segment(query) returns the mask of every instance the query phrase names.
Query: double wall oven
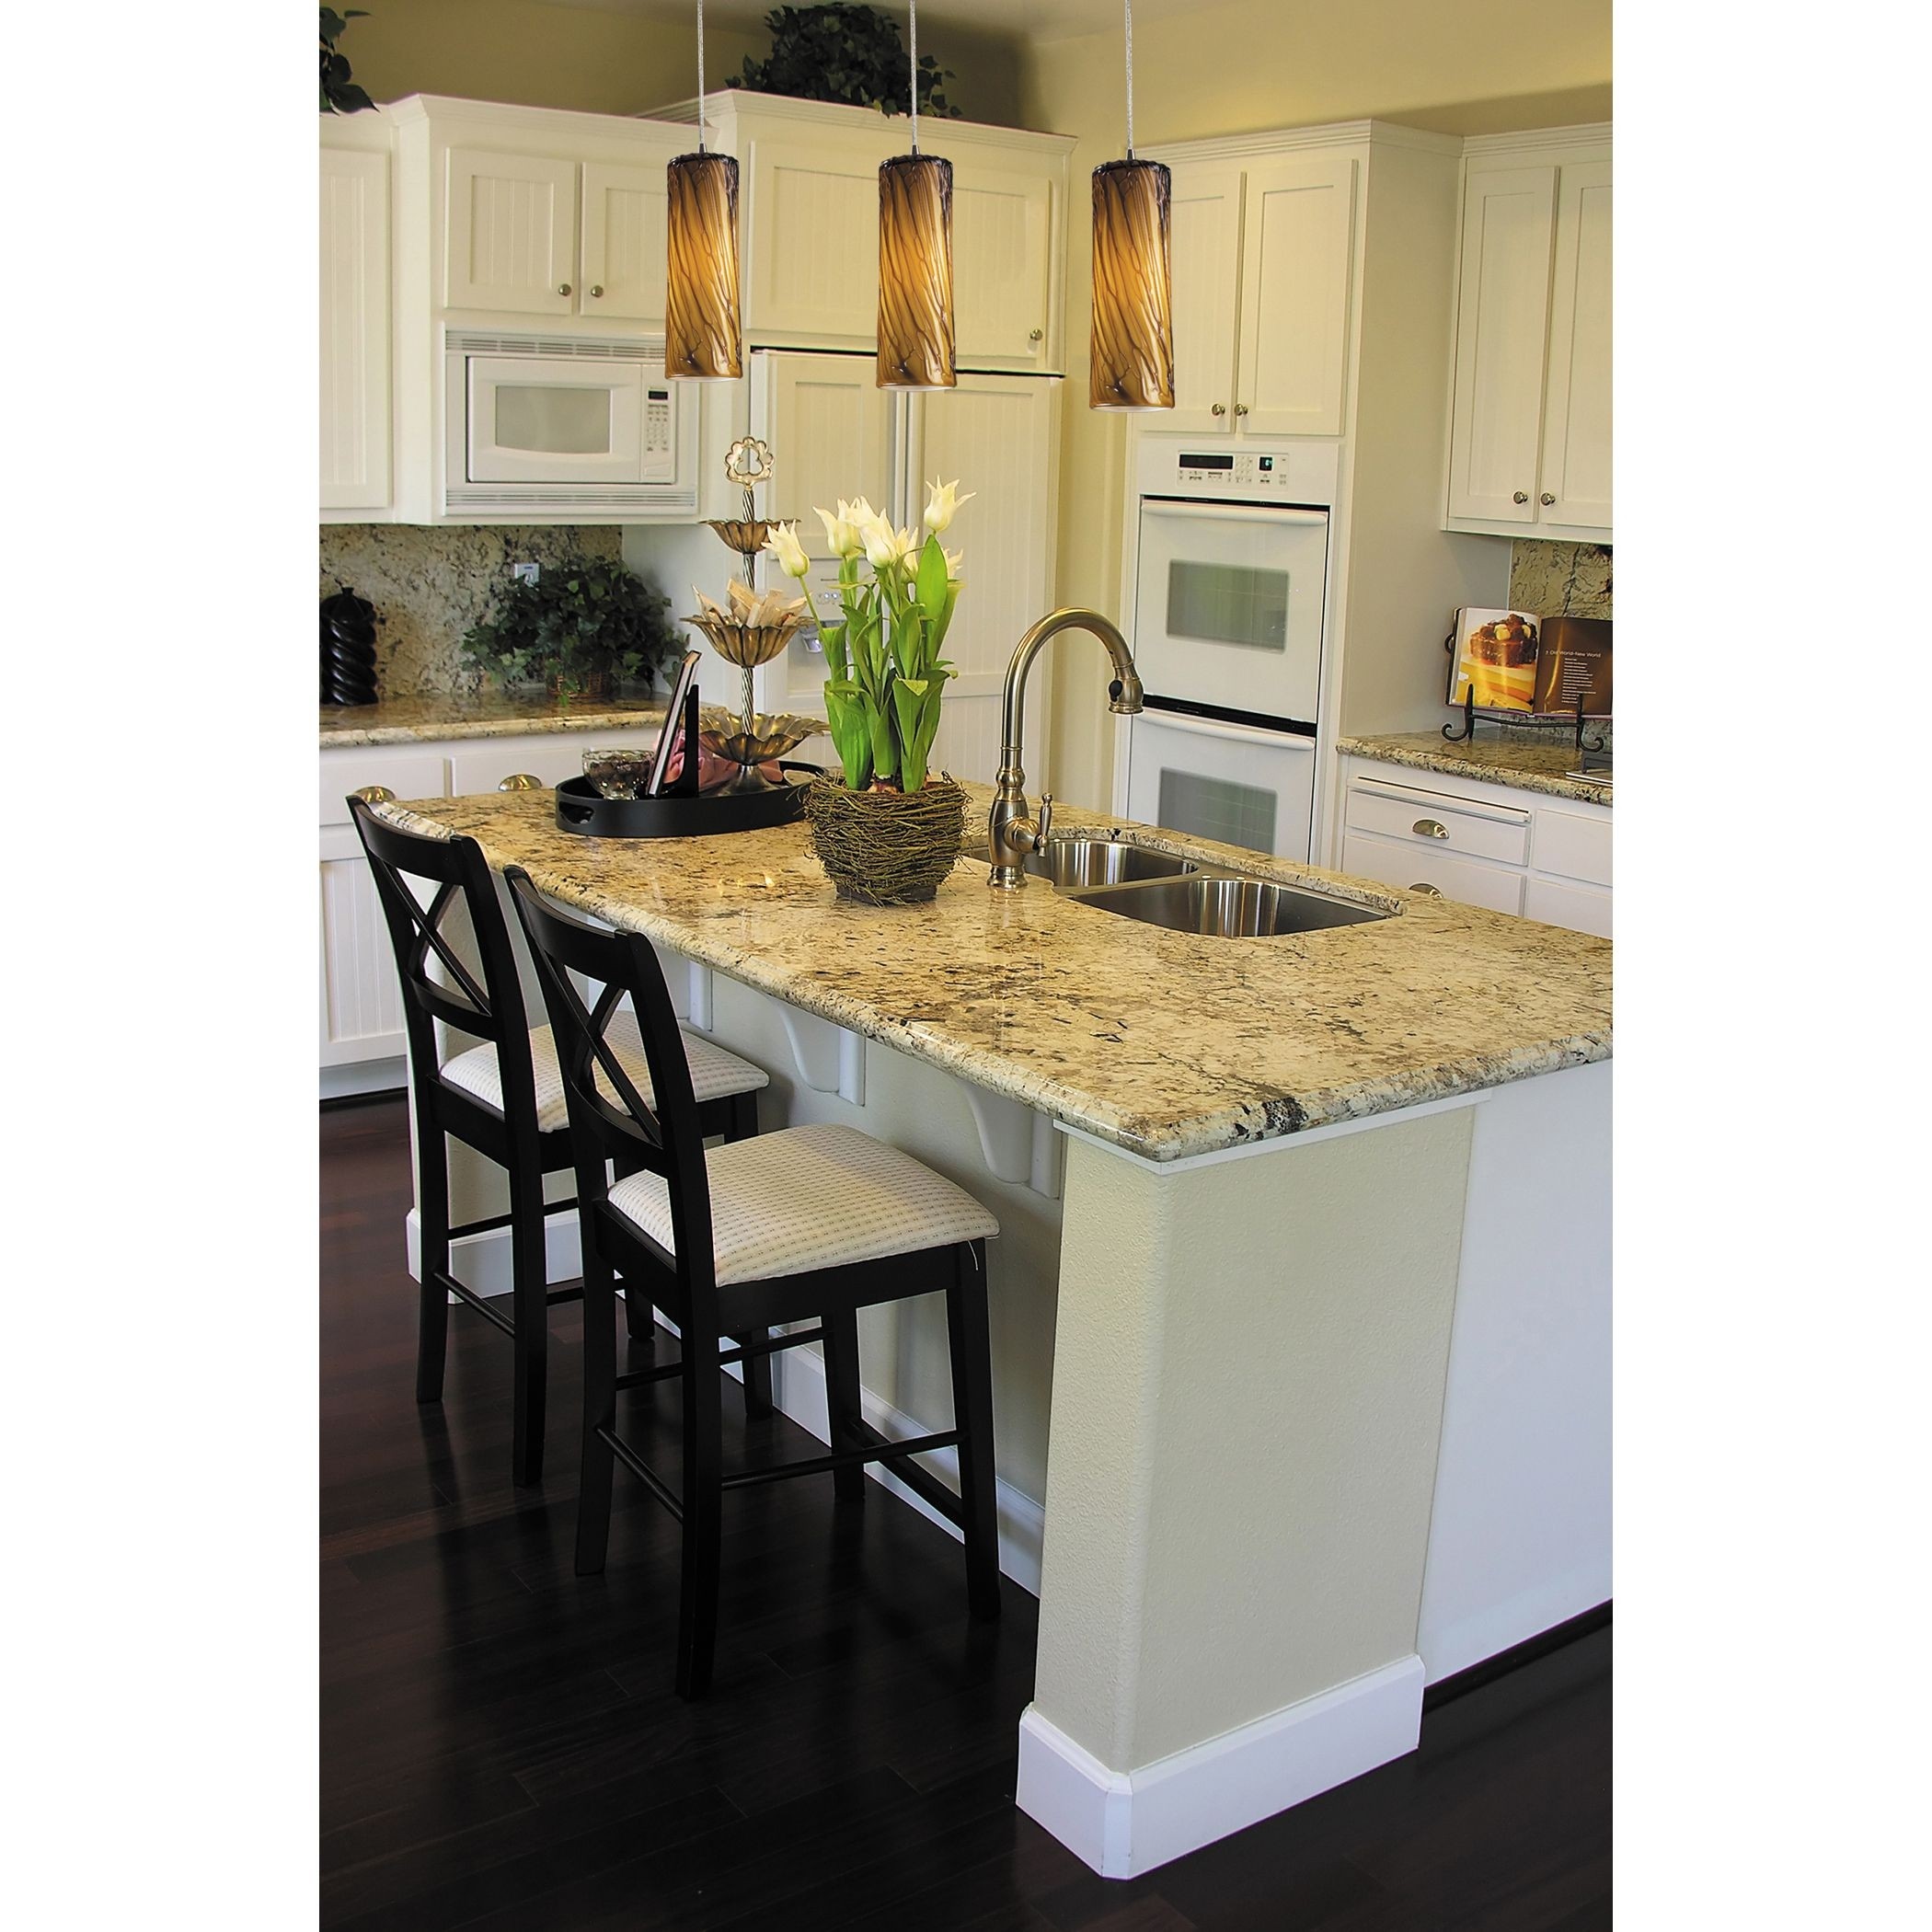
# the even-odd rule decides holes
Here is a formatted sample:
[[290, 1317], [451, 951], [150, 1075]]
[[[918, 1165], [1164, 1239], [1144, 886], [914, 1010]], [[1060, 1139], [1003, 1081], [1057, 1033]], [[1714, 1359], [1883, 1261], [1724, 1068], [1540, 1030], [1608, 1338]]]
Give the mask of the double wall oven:
[[1297, 858], [1310, 857], [1331, 511], [1338, 454], [1334, 444], [1280, 443], [1202, 451], [1168, 435], [1142, 438], [1136, 457], [1137, 555], [1131, 608], [1133, 650], [1146, 695], [1144, 711], [1126, 722], [1124, 778], [1116, 782], [1116, 807], [1136, 820]]

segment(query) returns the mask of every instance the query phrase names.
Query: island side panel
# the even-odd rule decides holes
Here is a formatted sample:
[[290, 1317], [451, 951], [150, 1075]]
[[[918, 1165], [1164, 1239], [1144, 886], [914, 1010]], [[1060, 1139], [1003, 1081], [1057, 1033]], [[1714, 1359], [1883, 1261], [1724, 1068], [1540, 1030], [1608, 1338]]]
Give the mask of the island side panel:
[[[1179, 1855], [1414, 1747], [1422, 1673], [1415, 1653], [1472, 1135], [1471, 1110], [1458, 1108], [1303, 1142], [1291, 1138], [1242, 1157], [1161, 1170], [1080, 1137], [1068, 1146], [1036, 1693], [1022, 1731], [1019, 1805], [1115, 1876]], [[1078, 1772], [1119, 1826], [1107, 1848], [1067, 1816], [1066, 1767], [1085, 1756]], [[1357, 1713], [1320, 1700], [1358, 1682], [1373, 1691]], [[1281, 1742], [1301, 1716], [1319, 1748]]]

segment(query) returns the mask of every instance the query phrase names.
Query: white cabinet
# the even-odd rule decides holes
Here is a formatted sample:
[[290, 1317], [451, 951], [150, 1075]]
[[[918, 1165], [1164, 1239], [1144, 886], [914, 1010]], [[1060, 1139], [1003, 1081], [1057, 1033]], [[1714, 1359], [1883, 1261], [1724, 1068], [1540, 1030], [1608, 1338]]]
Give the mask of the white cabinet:
[[1609, 806], [1542, 795], [1504, 786], [1351, 755], [1343, 759], [1343, 827], [1337, 863], [1341, 870], [1414, 892], [1436, 895], [1607, 937], [1611, 933], [1612, 817]]
[[664, 308], [667, 189], [663, 165], [629, 165], [454, 146], [447, 150], [443, 307], [495, 314], [595, 316], [661, 322]]
[[1525, 148], [1472, 141], [1465, 173], [1445, 520], [1448, 529], [1607, 539], [1611, 533], [1611, 168], [1607, 139], [1585, 142], [1574, 129], [1532, 139]]
[[363, 521], [387, 510], [391, 500], [389, 239], [389, 156], [384, 151], [324, 145], [319, 157], [319, 500], [324, 519], [339, 520], [346, 512]]
[[746, 330], [753, 341], [861, 349], [876, 344], [878, 303], [879, 165], [897, 149], [882, 124], [872, 139], [854, 131], [836, 138], [793, 131], [752, 136], [740, 166], [750, 190], [741, 209], [749, 231], [742, 254], [748, 270], [742, 296]]
[[[877, 389], [869, 358], [766, 351], [753, 356], [753, 430], [778, 450], [797, 453], [786, 471], [785, 494], [813, 566], [810, 584], [816, 592], [834, 584], [837, 570], [813, 508], [861, 494], [901, 526], [919, 523], [929, 478], [957, 479], [974, 495], [941, 541], [964, 552], [966, 584], [945, 650], [958, 675], [949, 689], [936, 756], [955, 776], [990, 781], [997, 775], [1000, 699], [1005, 665], [1019, 635], [1051, 605], [1060, 384], [1025, 375], [961, 374], [954, 390], [897, 395]], [[799, 641], [759, 685], [760, 705], [817, 712], [824, 676], [823, 658]], [[1030, 725], [1031, 742], [1046, 745], [1043, 716]]]
[[1233, 165], [1176, 161], [1171, 219], [1175, 299], [1176, 410], [1160, 427], [1205, 433], [1334, 436], [1343, 430], [1357, 161], [1351, 156], [1316, 152]]

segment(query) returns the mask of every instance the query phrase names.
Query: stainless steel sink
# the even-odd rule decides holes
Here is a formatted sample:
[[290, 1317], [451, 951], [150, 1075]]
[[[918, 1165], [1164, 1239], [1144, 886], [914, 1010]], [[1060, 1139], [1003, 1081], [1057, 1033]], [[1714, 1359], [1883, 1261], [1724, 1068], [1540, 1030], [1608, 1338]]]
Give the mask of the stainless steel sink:
[[1116, 841], [1068, 837], [1050, 840], [1045, 854], [1029, 853], [1025, 861], [1026, 872], [1050, 880], [1056, 890], [1069, 891], [1139, 881], [1175, 880], [1200, 870], [1194, 862]]
[[1379, 909], [1305, 889], [1246, 878], [1208, 876], [1179, 878], [1077, 894], [1077, 903], [1172, 930], [1210, 937], [1258, 937], [1303, 933], [1386, 918], [1390, 914]]

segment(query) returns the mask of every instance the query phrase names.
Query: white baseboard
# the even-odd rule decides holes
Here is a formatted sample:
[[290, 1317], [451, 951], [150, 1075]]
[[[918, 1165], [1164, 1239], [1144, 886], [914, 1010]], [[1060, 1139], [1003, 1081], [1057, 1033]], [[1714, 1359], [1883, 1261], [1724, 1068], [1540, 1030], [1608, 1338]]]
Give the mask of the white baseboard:
[[1362, 1775], [1414, 1749], [1419, 1742], [1424, 1674], [1420, 1657], [1411, 1656], [1131, 1773], [1111, 1771], [1029, 1705], [1021, 1718], [1017, 1804], [1103, 1877], [1133, 1878]]
[[[1002, 1479], [996, 1486], [1001, 1573], [1038, 1597], [1044, 1519], [1041, 1505]], [[816, 1354], [799, 1349], [773, 1357], [774, 1403], [792, 1420], [829, 1445], [830, 1432], [822, 1359]], [[452, 1245], [452, 1268], [458, 1279], [482, 1297], [508, 1294], [513, 1286], [507, 1229], [458, 1238]], [[555, 1282], [581, 1273], [581, 1245], [575, 1213], [550, 1216], [546, 1223], [546, 1277]], [[938, 1432], [906, 1416], [868, 1389], [861, 1389], [864, 1418], [890, 1440], [903, 1440]], [[868, 1476], [959, 1540], [961, 1533], [880, 1464], [867, 1465]], [[949, 1449], [934, 1452], [923, 1460], [952, 1488], [958, 1487], [957, 1454]], [[413, 1208], [407, 1216], [408, 1265], [412, 1277], [420, 1280], [420, 1221]], [[724, 1372], [742, 1380], [741, 1367], [730, 1363]]]

